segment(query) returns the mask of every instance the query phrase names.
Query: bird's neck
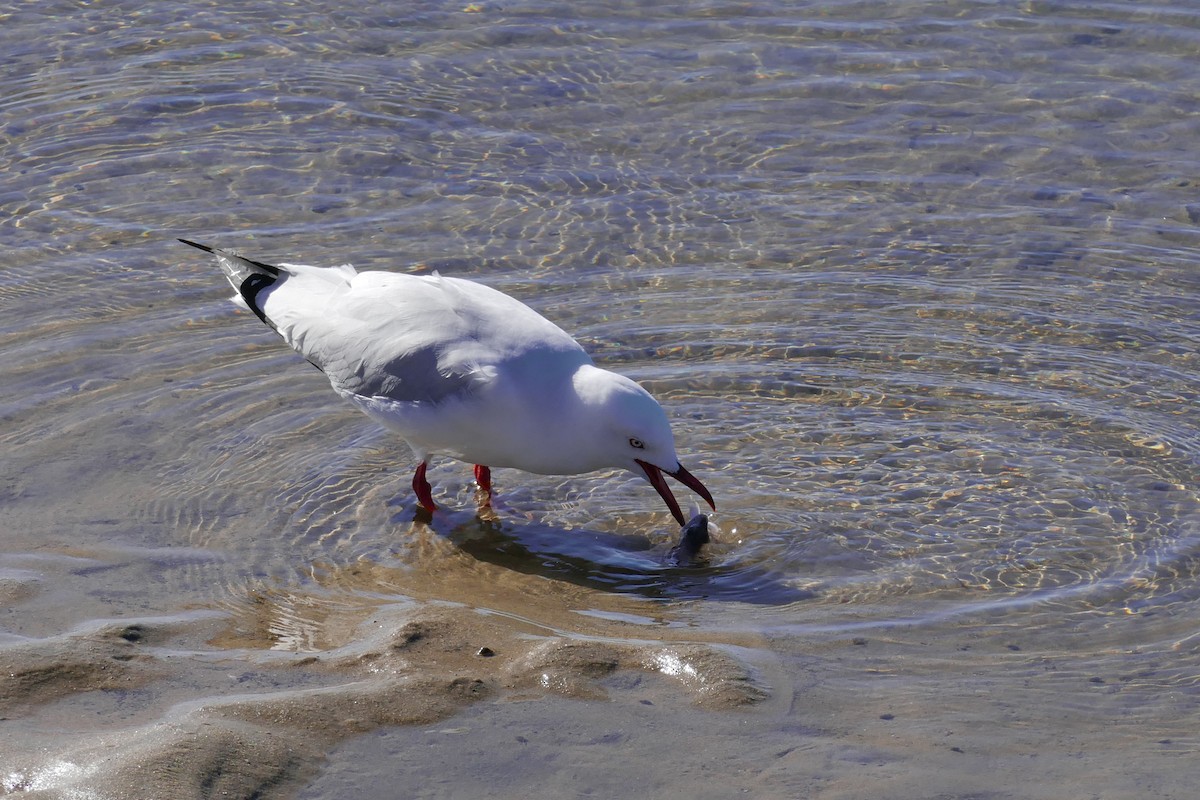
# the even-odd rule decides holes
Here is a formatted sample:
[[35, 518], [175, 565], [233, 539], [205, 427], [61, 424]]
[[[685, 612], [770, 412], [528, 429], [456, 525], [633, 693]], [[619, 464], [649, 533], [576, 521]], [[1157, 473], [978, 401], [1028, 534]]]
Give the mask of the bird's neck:
[[611, 392], [613, 373], [590, 364], [584, 364], [579, 366], [572, 376], [571, 382], [579, 412], [584, 415], [591, 409], [601, 406], [606, 400]]
[[597, 428], [597, 411], [605, 395], [603, 384], [612, 374], [589, 364], [582, 364], [571, 373], [569, 381], [549, 381], [538, 386], [533, 397], [527, 395], [528, 383], [521, 390], [509, 396], [502, 430], [495, 433], [501, 437], [512, 440], [512, 451], [518, 452], [520, 463], [505, 464], [540, 474], [576, 474], [611, 467], [599, 453], [602, 431]]

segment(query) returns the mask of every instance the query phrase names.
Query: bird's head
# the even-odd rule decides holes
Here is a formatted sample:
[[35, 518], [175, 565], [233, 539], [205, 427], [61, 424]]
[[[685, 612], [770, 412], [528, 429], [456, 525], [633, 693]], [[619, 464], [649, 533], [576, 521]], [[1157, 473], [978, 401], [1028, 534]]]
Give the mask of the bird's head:
[[627, 469], [646, 479], [660, 495], [679, 524], [683, 526], [686, 520], [663, 475], [669, 475], [694, 491], [715, 510], [713, 498], [704, 485], [681, 465], [675, 451], [673, 436], [666, 414], [657, 401], [642, 387], [625, 376], [588, 366], [577, 375], [576, 386], [582, 400], [596, 410], [602, 423], [596, 428], [594, 443], [603, 466]]

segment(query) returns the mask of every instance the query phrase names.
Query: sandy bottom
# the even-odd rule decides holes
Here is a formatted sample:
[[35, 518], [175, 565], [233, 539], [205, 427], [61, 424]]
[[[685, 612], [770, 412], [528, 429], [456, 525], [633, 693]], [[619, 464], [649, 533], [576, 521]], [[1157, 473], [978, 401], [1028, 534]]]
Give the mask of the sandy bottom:
[[[576, 618], [569, 634], [550, 623], [451, 602], [386, 603], [327, 615], [310, 651], [251, 648], [266, 625], [306, 597], [253, 597], [242, 612], [199, 610], [168, 617], [89, 623], [57, 637], [10, 640], [0, 650], [0, 730], [4, 731], [0, 794], [26, 798], [234, 798], [691, 797], [949, 798], [1188, 797], [1196, 743], [1185, 713], [1115, 713], [1130, 702], [1120, 694], [1148, 690], [1162, 674], [1058, 673], [1054, 661], [1022, 652], [1012, 631], [990, 638], [964, 628], [954, 653], [901, 633], [884, 638], [838, 637], [784, 656], [796, 643], [745, 636], [741, 643], [695, 641], [687, 626], [654, 626], [617, 612]], [[10, 579], [9, 600], [32, 591]], [[501, 607], [508, 593], [502, 587], [493, 597]]]
[[1108, 634], [1096, 619], [1074, 632], [1062, 619], [1020, 613], [796, 633], [777, 608], [731, 603], [653, 601], [489, 564], [433, 531], [413, 528], [417, 551], [407, 566], [365, 560], [310, 565], [307, 581], [230, 581], [205, 596], [197, 587], [230, 571], [216, 551], [50, 548], [7, 556], [0, 565], [0, 601], [8, 632], [0, 636], [0, 796], [73, 800], [232, 798], [331, 800], [350, 797], [691, 798], [767, 797], [854, 798], [1192, 798], [1197, 778], [1200, 643], [1187, 619], [1164, 614], [1114, 616]]
[[[541, 771], [561, 772], [560, 725], [570, 722], [579, 736], [611, 750], [656, 727], [625, 714], [681, 721], [680, 715], [750, 714], [772, 696], [759, 670], [733, 646], [689, 641], [685, 631], [656, 628], [647, 640], [644, 620], [637, 623], [574, 614], [569, 634], [547, 621], [535, 622], [501, 610], [524, 595], [495, 580], [488, 611], [451, 601], [410, 601], [352, 605], [324, 602], [312, 595], [255, 592], [237, 610], [198, 609], [173, 616], [87, 622], [63, 634], [41, 638], [12, 636], [0, 642], [0, 795], [66, 798], [264, 798], [346, 796], [345, 784], [364, 796], [473, 796], [503, 776], [511, 787], [539, 777], [519, 752], [544, 750]], [[9, 575], [2, 587], [9, 605], [34, 603], [46, 580]], [[354, 746], [397, 748], [397, 729], [418, 738], [401, 759], [356, 753]], [[368, 566], [343, 570], [331, 582], [378, 582], [378, 570]], [[479, 751], [468, 777], [451, 764], [465, 765], [455, 748], [468, 744]], [[607, 782], [629, 783], [635, 775], [612, 773]], [[308, 612], [306, 625], [296, 624], [299, 607]], [[310, 634], [285, 635], [289, 624]], [[505, 759], [517, 760], [526, 767], [515, 771]], [[479, 590], [467, 580], [458, 593]], [[427, 749], [437, 742], [445, 754]]]
[[[4, 791], [32, 796], [99, 797], [288, 797], [320, 773], [327, 753], [352, 737], [391, 726], [413, 726], [424, 736], [447, 740], [480, 727], [478, 720], [454, 721], [453, 717], [472, 705], [541, 700], [547, 697], [602, 700], [617, 691], [652, 709], [668, 695], [706, 709], [749, 707], [768, 697], [745, 665], [721, 650], [694, 644], [642, 646], [532, 635], [466, 608], [430, 608], [401, 619], [383, 612], [369, 624], [377, 632], [369, 638], [319, 656], [293, 654], [237, 664], [208, 654], [175, 649], [212, 621], [180, 619], [106, 625], [4, 650], [0, 657], [5, 721], [37, 714], [48, 737], [8, 763]], [[178, 701], [157, 709], [137, 702], [139, 690], [161, 680], [180, 687], [209, 685], [223, 669], [231, 686], [224, 696]], [[122, 712], [142, 723], [115, 730], [76, 731], [69, 745], [49, 730], [55, 719], [77, 725], [91, 717], [111, 717]], [[472, 738], [475, 747], [503, 752], [491, 746], [521, 741], [502, 727]], [[437, 757], [424, 766], [454, 784], [448, 761]], [[558, 713], [587, 715], [587, 705], [555, 706]], [[624, 741], [628, 735], [617, 732], [599, 738], [612, 745]], [[50, 738], [59, 751], [46, 758]]]

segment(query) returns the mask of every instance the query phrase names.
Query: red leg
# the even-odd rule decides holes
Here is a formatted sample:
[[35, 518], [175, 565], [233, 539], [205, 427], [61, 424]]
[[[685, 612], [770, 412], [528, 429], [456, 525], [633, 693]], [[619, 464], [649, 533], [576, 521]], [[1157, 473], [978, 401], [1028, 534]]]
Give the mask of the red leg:
[[417, 468], [414, 475], [412, 485], [420, 505], [430, 512], [436, 511], [437, 507], [432, 498], [431, 487], [426, 478], [427, 463], [423, 460]]
[[474, 466], [474, 473], [476, 482], [480, 489], [487, 495], [488, 503], [490, 503], [492, 493], [491, 474], [490, 467], [478, 464]]

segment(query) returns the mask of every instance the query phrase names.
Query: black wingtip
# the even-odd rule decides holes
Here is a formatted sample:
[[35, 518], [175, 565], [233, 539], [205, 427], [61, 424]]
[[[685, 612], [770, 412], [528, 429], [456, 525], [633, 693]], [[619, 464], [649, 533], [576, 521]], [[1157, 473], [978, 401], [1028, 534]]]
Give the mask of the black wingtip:
[[[273, 276], [278, 276], [281, 269], [273, 265], [240, 256], [234, 256], [266, 271]], [[215, 248], [185, 239], [179, 238], [178, 241], [201, 250], [218, 256], [227, 255], [234, 255], [233, 253], [218, 252]]]
[[178, 241], [187, 245], [191, 246], [209, 253], [214, 253], [214, 251], [211, 247], [188, 240], [180, 238]]

